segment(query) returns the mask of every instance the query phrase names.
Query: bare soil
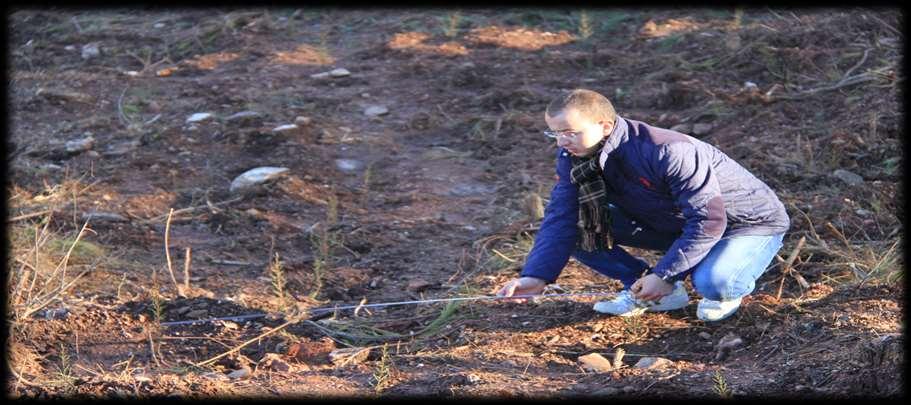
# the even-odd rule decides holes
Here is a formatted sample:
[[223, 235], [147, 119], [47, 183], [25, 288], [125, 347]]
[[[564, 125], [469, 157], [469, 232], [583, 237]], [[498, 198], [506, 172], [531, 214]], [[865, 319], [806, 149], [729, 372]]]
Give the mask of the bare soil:
[[[887, 254], [903, 233], [899, 174], [900, 155], [899, 58], [902, 40], [898, 10], [745, 11], [698, 9], [566, 11], [444, 10], [33, 10], [10, 13], [8, 201], [11, 232], [49, 222], [52, 231], [73, 235], [82, 225], [81, 214], [92, 211], [120, 214], [125, 222], [91, 220], [85, 239], [107, 252], [72, 266], [92, 270], [46, 309], [67, 310], [61, 317], [44, 310], [22, 320], [11, 315], [7, 388], [12, 397], [267, 397], [456, 396], [489, 397], [615, 396], [630, 397], [842, 397], [903, 395], [903, 261]], [[734, 317], [712, 324], [696, 319], [695, 307], [627, 319], [593, 313], [594, 297], [525, 303], [477, 301], [460, 305], [451, 316], [439, 317], [444, 305], [413, 305], [335, 314], [320, 321], [299, 321], [209, 365], [195, 366], [285, 323], [292, 312], [277, 298], [269, 265], [279, 255], [292, 308], [306, 308], [488, 294], [518, 273], [538, 223], [529, 206], [552, 187], [554, 145], [542, 136], [544, 107], [558, 90], [587, 87], [609, 96], [621, 115], [669, 128], [681, 124], [709, 124], [711, 129], [701, 136], [758, 175], [780, 194], [793, 222], [780, 258], [797, 255], [792, 267], [808, 284], [772, 266]], [[571, 261], [557, 282], [567, 292], [615, 291], [621, 286]], [[284, 176], [239, 197], [228, 189], [235, 176], [260, 165], [289, 168]], [[169, 252], [178, 283], [183, 283], [184, 251], [191, 248], [190, 289], [179, 294], [166, 269], [165, 238], [168, 211], [202, 207], [173, 215], [167, 231]], [[622, 367], [605, 373], [584, 369], [577, 358], [592, 352], [611, 357], [622, 347]], [[243, 321], [164, 326], [164, 322], [267, 312], [274, 315]], [[371, 348], [367, 358], [335, 365], [328, 353], [349, 346]], [[34, 201], [63, 183], [80, 185], [57, 206], [42, 206]], [[96, 140], [92, 152], [61, 153], [62, 143], [89, 134]], [[633, 367], [642, 357], [670, 359], [668, 366], [652, 369]], [[837, 168], [860, 175], [864, 183], [851, 186], [833, 174]], [[717, 344], [731, 333], [743, 343], [721, 354]], [[262, 114], [256, 119], [228, 122], [227, 117], [248, 109]], [[8, 274], [23, 267], [12, 258], [29, 247], [12, 245]], [[310, 119], [292, 131], [273, 132], [301, 115]], [[388, 107], [389, 113], [371, 118], [363, 111], [374, 104]], [[348, 69], [348, 77], [310, 78], [336, 68]], [[216, 118], [191, 126], [186, 118], [202, 111]], [[83, 59], [83, 44], [100, 44], [99, 56]], [[132, 140], [136, 147], [117, 154], [108, 149]], [[654, 263], [661, 252], [631, 251]], [[54, 214], [21, 219], [43, 207]], [[155, 289], [163, 296], [156, 316]], [[390, 339], [368, 326], [399, 335]], [[806, 247], [793, 252], [802, 236]]]

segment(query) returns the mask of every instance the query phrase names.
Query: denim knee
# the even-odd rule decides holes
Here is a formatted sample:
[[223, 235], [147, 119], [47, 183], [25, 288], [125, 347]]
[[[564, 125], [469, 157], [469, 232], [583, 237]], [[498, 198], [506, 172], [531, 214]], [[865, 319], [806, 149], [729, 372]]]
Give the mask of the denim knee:
[[731, 284], [734, 280], [726, 274], [715, 272], [702, 271], [692, 273], [692, 283], [697, 292], [705, 298], [714, 301], [722, 301], [728, 299], [727, 292], [731, 291]]

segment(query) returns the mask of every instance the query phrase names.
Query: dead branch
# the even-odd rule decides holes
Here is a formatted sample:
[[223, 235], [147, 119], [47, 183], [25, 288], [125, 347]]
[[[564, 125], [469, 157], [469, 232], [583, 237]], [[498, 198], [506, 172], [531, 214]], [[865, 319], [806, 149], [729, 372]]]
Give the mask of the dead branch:
[[169, 231], [171, 220], [172, 215], [174, 211], [173, 208], [171, 208], [167, 217], [165, 233], [164, 238], [164, 246], [166, 255], [167, 267], [168, 270], [176, 289], [180, 293], [180, 288], [173, 271], [169, 251]]
[[[801, 237], [792, 251], [788, 258], [784, 263], [782, 270], [782, 277], [776, 296], [776, 300], [780, 300], [783, 288], [784, 280], [787, 275], [791, 273], [791, 267], [796, 259], [805, 242], [806, 237]], [[804, 279], [803, 283], [800, 283], [802, 287], [806, 282]], [[802, 277], [800, 277], [799, 282]]]
[[[185, 208], [173, 211], [173, 213], [178, 215], [197, 211], [201, 209], [208, 208], [211, 206], [221, 206], [240, 201], [245, 197], [241, 196], [216, 203], [212, 204], [208, 204]], [[140, 223], [146, 224], [159, 221], [167, 216], [165, 215], [161, 215], [159, 216], [142, 221]]]

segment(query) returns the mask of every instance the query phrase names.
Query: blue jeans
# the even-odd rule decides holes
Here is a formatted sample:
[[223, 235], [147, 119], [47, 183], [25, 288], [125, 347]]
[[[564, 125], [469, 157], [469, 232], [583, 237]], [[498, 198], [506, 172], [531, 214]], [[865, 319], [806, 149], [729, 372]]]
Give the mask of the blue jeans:
[[[783, 234], [764, 236], [747, 235], [722, 238], [696, 266], [673, 278], [676, 282], [692, 274], [692, 283], [697, 292], [707, 299], [718, 301], [726, 301], [742, 297], [751, 293], [755, 287], [755, 281], [765, 272], [775, 255], [783, 245]], [[611, 229], [614, 239], [614, 248], [588, 252], [578, 249], [572, 254], [574, 258], [599, 273], [618, 280], [628, 289], [649, 267], [646, 262], [629, 254], [619, 245], [654, 250], [666, 251], [679, 235], [658, 232], [630, 218], [618, 207], [610, 204], [611, 216]]]

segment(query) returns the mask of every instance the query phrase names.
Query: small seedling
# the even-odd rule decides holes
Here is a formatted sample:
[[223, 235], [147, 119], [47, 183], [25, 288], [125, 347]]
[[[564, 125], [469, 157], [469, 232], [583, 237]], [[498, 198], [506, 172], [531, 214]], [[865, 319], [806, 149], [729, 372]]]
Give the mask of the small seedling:
[[269, 273], [271, 278], [273, 289], [277, 296], [279, 301], [279, 307], [281, 311], [285, 311], [287, 302], [287, 295], [285, 291], [286, 281], [284, 274], [283, 264], [280, 260], [279, 255], [276, 251], [274, 255], [269, 267]]
[[713, 377], [713, 388], [714, 392], [722, 398], [728, 399], [732, 397], [732, 393], [730, 388], [728, 387], [725, 379], [720, 370], [716, 370]]
[[388, 353], [388, 344], [384, 344], [382, 348], [380, 360], [376, 368], [373, 373], [373, 383], [374, 389], [377, 394], [381, 393], [388, 386], [391, 375], [392, 368]]

